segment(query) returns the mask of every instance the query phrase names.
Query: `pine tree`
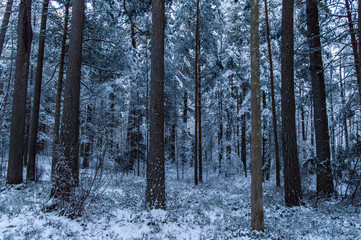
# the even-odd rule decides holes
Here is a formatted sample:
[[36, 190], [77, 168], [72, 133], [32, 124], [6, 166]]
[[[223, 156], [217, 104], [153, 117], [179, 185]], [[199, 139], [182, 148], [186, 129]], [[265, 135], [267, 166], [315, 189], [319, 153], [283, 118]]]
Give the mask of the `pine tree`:
[[164, 209], [166, 208], [165, 197], [165, 175], [164, 142], [164, 54], [165, 8], [164, 0], [153, 0], [152, 5], [152, 36], [151, 59], [151, 77], [150, 114], [150, 145], [149, 156], [147, 164], [146, 207], [148, 208], [159, 208]]
[[30, 126], [30, 132], [28, 152], [29, 156], [28, 158], [27, 173], [27, 181], [36, 181], [35, 173], [36, 167], [35, 161], [36, 157], [36, 150], [38, 130], [39, 116], [40, 100], [41, 92], [41, 88], [43, 69], [44, 57], [45, 45], [46, 31], [46, 27], [48, 11], [49, 0], [44, 0], [43, 4], [41, 20], [40, 33], [37, 64], [35, 78], [35, 83], [34, 96]]
[[54, 197], [66, 202], [71, 202], [74, 192], [74, 188], [78, 184], [79, 172], [79, 167], [78, 163], [79, 155], [79, 105], [80, 89], [81, 69], [82, 47], [83, 31], [84, 9], [84, 0], [74, 0], [73, 5], [69, 49], [69, 54], [67, 76], [65, 83], [64, 96], [64, 102], [60, 140], [60, 145], [58, 149], [58, 160], [55, 169], [55, 174], [52, 192]]
[[251, 223], [252, 229], [259, 231], [264, 231], [263, 199], [262, 178], [262, 137], [261, 130], [262, 126], [261, 121], [261, 111], [260, 80], [260, 67], [259, 63], [260, 59], [259, 52], [259, 13], [258, 0], [251, 0], [251, 40], [250, 44], [251, 58], [251, 113], [252, 119], [251, 126], [252, 124], [251, 141], [251, 166], [252, 170], [251, 185]]
[[24, 141], [25, 114], [27, 90], [29, 67], [29, 62], [32, 38], [31, 15], [31, 0], [21, 0], [19, 9], [18, 22], [18, 33], [17, 52], [16, 61], [15, 80], [13, 98], [12, 112], [10, 136], [10, 144], [7, 175], [7, 184], [19, 184], [23, 182], [23, 163]]
[[312, 92], [314, 104], [314, 119], [316, 143], [317, 171], [317, 192], [322, 195], [329, 196], [333, 193], [333, 181], [330, 157], [330, 152], [328, 128], [328, 124], [326, 102], [326, 97], [324, 76], [322, 59], [321, 50], [320, 33], [318, 15], [318, 2], [315, 0], [307, 0], [306, 3], [307, 28], [308, 34], [309, 54], [310, 60], [310, 70], [312, 86]]
[[287, 206], [296, 206], [300, 204], [300, 200], [302, 196], [301, 189], [301, 185], [297, 147], [295, 112], [294, 81], [294, 41], [293, 43], [294, 33], [293, 26], [294, 4], [293, 0], [283, 0], [282, 9], [282, 35], [281, 58], [281, 75], [282, 87], [281, 91], [282, 97], [282, 139], [284, 171], [284, 182], [285, 202]]

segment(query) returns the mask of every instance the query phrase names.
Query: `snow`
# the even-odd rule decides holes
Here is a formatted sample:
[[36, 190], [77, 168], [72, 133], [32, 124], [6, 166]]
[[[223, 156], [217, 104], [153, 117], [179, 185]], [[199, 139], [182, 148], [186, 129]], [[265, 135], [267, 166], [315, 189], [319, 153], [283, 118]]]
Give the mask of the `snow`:
[[348, 205], [335, 200], [326, 201], [313, 199], [309, 193], [305, 193], [303, 206], [290, 208], [285, 206], [283, 202], [283, 191], [270, 182], [264, 183], [264, 197], [265, 231], [261, 232], [252, 231], [250, 227], [250, 177], [236, 176], [224, 178], [213, 174], [207, 177], [208, 181], [195, 187], [192, 181], [192, 168], [185, 175], [185, 179], [179, 181], [175, 180], [176, 172], [169, 167], [166, 172], [167, 210], [144, 210], [145, 178], [119, 173], [106, 172], [102, 189], [98, 190], [88, 201], [83, 215], [73, 220], [63, 216], [59, 216], [56, 212], [43, 212], [42, 207], [47, 203], [50, 190], [50, 184], [48, 180], [35, 183], [28, 183], [18, 190], [5, 185], [5, 181], [1, 178], [0, 193], [0, 239], [120, 239], [306, 239], [361, 239], [361, 216], [359, 206]]

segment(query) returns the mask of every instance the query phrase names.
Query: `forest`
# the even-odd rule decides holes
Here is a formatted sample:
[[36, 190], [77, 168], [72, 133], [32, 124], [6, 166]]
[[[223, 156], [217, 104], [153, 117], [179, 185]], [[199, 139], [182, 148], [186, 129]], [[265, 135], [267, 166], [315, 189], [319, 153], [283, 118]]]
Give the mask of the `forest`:
[[311, 239], [361, 239], [361, 0], [86, 0], [0, 0], [1, 27], [0, 32], [0, 239]]

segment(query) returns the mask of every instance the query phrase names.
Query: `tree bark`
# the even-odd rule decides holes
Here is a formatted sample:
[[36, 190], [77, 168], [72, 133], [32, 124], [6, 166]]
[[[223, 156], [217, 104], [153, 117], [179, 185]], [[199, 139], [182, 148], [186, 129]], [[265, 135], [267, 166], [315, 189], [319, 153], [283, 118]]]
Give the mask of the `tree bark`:
[[83, 30], [84, 8], [84, 0], [73, 0], [73, 6], [71, 24], [72, 28], [70, 34], [69, 53], [67, 73], [67, 78], [65, 82], [64, 97], [64, 101], [61, 132], [60, 136], [59, 157], [56, 167], [56, 172], [55, 183], [53, 186], [54, 197], [67, 202], [71, 201], [72, 196], [74, 193], [74, 188], [78, 185], [79, 177], [79, 107], [80, 89], [81, 69], [82, 47]]
[[266, 24], [267, 38], [268, 50], [270, 69], [270, 76], [271, 92], [271, 96], [273, 127], [274, 142], [275, 152], [276, 174], [276, 186], [280, 187], [280, 169], [281, 167], [280, 162], [279, 151], [278, 138], [277, 121], [276, 110], [275, 101], [274, 80], [273, 67], [272, 54], [271, 47], [270, 32], [268, 16], [267, 0], [264, 0], [265, 6], [265, 18]]
[[29, 65], [32, 37], [31, 14], [31, 0], [21, 0], [20, 5], [18, 19], [18, 35], [17, 50], [16, 63], [15, 78], [13, 98], [12, 112], [10, 136], [10, 144], [7, 175], [7, 184], [19, 184], [23, 182], [23, 163], [24, 141], [25, 116], [26, 108], [27, 85], [28, 81]]
[[0, 57], [1, 57], [3, 49], [4, 44], [5, 42], [5, 38], [9, 22], [10, 17], [12, 10], [13, 0], [8, 0], [7, 3], [3, 18], [1, 27], [0, 36]]
[[198, 106], [198, 59], [199, 50], [198, 52], [199, 32], [199, 0], [197, 0], [196, 19], [196, 23], [195, 44], [195, 93], [195, 127], [194, 132], [195, 130], [194, 157], [194, 181], [195, 185], [198, 185], [198, 157], [197, 159], [198, 153], [198, 131], [199, 129], [198, 124], [199, 124], [198, 115], [199, 111]]
[[54, 128], [53, 151], [51, 171], [51, 179], [53, 179], [54, 175], [55, 168], [58, 158], [58, 152], [59, 136], [60, 122], [61, 102], [63, 82], [64, 72], [65, 60], [66, 46], [66, 42], [68, 31], [69, 8], [69, 1], [67, 0], [65, 4], [64, 28], [63, 32], [61, 50], [59, 69], [58, 78], [57, 89], [56, 102], [56, 106], [54, 120]]
[[[353, 53], [354, 60], [355, 66], [356, 76], [358, 87], [360, 102], [360, 106], [361, 104], [361, 72], [360, 57], [357, 48], [356, 34], [352, 21], [352, 17], [350, 8], [348, 0], [345, 0], [345, 4], [346, 6], [348, 23], [350, 36], [351, 38], [351, 42]], [[360, 37], [360, 32], [359, 35]]]
[[283, 0], [282, 11], [282, 35], [281, 58], [281, 69], [282, 87], [281, 91], [282, 99], [282, 137], [283, 151], [284, 173], [284, 182], [285, 202], [287, 206], [296, 206], [300, 204], [300, 200], [302, 196], [300, 175], [299, 168], [299, 163], [297, 149], [297, 142], [295, 118], [295, 108], [294, 85], [294, 44], [293, 40], [294, 36], [293, 25], [294, 21], [293, 18], [294, 0]]
[[164, 0], [152, 0], [152, 36], [151, 59], [151, 80], [150, 119], [150, 145], [149, 158], [147, 166], [146, 206], [149, 209], [155, 208], [166, 209], [165, 196], [165, 170], [164, 147], [164, 54], [165, 20], [165, 5]]
[[333, 193], [333, 181], [330, 158], [330, 153], [327, 112], [326, 104], [325, 85], [323, 68], [321, 51], [320, 34], [318, 16], [318, 8], [316, 0], [306, 0], [306, 11], [308, 35], [311, 80], [312, 84], [312, 90], [314, 105], [314, 118], [316, 142], [317, 170], [317, 192], [322, 195], [329, 196]]
[[[361, 0], [358, 0], [358, 52], [359, 60], [359, 64], [361, 64], [360, 61], [361, 59]], [[358, 81], [359, 87], [360, 103], [361, 105], [361, 94], [360, 87], [361, 83], [359, 82]], [[361, 65], [359, 66], [361, 69]]]
[[[199, 182], [202, 183], [203, 181], [203, 169], [202, 148], [202, 116], [201, 111], [202, 113], [201, 94], [201, 85], [200, 64], [198, 63], [198, 108], [198, 146], [199, 144], [198, 149], [199, 169]], [[198, 59], [200, 55], [200, 40], [198, 36]]]
[[222, 169], [223, 151], [223, 119], [222, 115], [223, 109], [223, 98], [222, 89], [220, 89], [218, 93], [218, 104], [219, 116], [219, 120], [218, 145], [218, 173], [219, 175], [222, 173]]
[[47, 16], [48, 10], [49, 0], [44, 0], [43, 4], [41, 22], [39, 43], [37, 65], [35, 77], [35, 84], [33, 105], [32, 109], [32, 113], [30, 123], [30, 133], [28, 150], [29, 154], [27, 170], [27, 181], [35, 181], [36, 179], [35, 173], [36, 165], [35, 158], [36, 160], [36, 147], [38, 130], [39, 114], [40, 103], [42, 78], [44, 57], [46, 32], [45, 34], [46, 28]]
[[258, 0], [251, 0], [251, 39], [250, 43], [251, 59], [251, 112], [252, 116], [251, 123], [252, 128], [251, 131], [251, 179], [251, 226], [253, 230], [264, 231], [263, 195], [262, 182], [262, 135], [261, 130], [262, 126], [261, 119], [261, 112], [260, 79], [259, 31], [259, 13]]

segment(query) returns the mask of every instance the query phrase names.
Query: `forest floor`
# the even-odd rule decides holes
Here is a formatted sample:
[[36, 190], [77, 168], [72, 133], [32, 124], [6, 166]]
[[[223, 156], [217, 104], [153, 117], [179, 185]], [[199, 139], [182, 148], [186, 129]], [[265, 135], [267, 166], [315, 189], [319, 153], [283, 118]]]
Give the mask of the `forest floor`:
[[3, 176], [0, 180], [0, 239], [85, 239], [235, 239], [361, 239], [361, 207], [342, 203], [338, 200], [318, 201], [312, 196], [312, 192], [306, 193], [303, 206], [289, 208], [284, 205], [282, 189], [277, 188], [272, 182], [265, 182], [264, 187], [264, 200], [265, 232], [252, 231], [250, 227], [250, 176], [219, 177], [210, 174], [205, 182], [196, 187], [193, 185], [191, 172], [182, 180], [177, 181], [175, 171], [167, 168], [166, 174], [167, 210], [156, 210], [148, 211], [144, 210], [145, 178], [119, 173], [109, 173], [104, 175], [103, 179], [94, 189], [86, 201], [83, 215], [73, 220], [59, 215], [54, 212], [43, 212], [42, 208], [48, 202], [50, 190], [49, 174], [45, 173], [42, 181], [24, 184], [19, 187], [10, 187], [6, 185]]

